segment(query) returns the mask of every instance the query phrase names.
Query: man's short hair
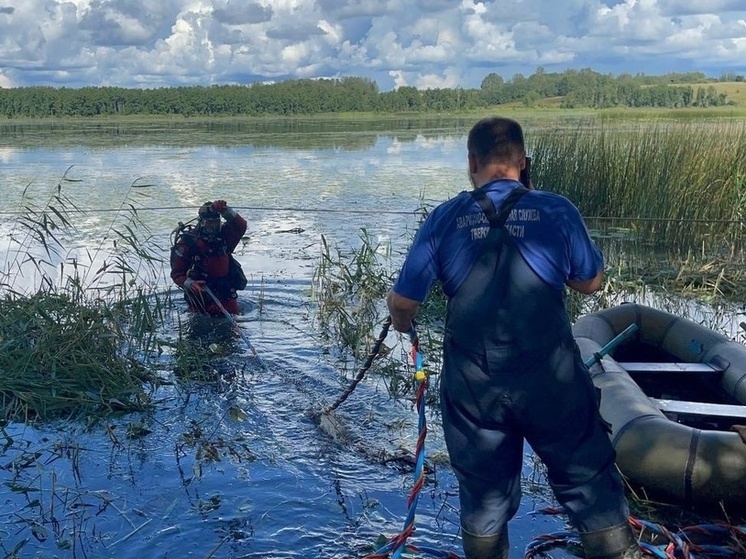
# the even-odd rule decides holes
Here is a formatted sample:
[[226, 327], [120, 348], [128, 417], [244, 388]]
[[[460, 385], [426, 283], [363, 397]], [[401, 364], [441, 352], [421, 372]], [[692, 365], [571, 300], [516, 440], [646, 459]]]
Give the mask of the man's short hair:
[[468, 152], [476, 157], [477, 161], [482, 164], [492, 161], [498, 161], [519, 164], [521, 159], [525, 154], [525, 146], [522, 128], [515, 120], [503, 117], [485, 117], [477, 122], [469, 132], [467, 143]]

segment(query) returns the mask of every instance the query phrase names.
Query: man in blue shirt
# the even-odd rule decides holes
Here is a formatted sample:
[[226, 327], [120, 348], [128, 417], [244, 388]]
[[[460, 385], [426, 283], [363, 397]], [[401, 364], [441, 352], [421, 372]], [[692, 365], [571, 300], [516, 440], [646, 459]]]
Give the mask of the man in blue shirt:
[[578, 209], [562, 196], [524, 186], [520, 182], [527, 161], [522, 129], [516, 121], [491, 116], [474, 124], [467, 141], [469, 175], [473, 188], [436, 207], [420, 227], [387, 302], [394, 329], [406, 333], [435, 281], [440, 281], [448, 299], [440, 395], [444, 434], [452, 466], [458, 479], [463, 547], [467, 559], [507, 559], [509, 548], [507, 523], [519, 509], [521, 495], [520, 480], [525, 439], [546, 465], [551, 488], [581, 536], [587, 559], [629, 559], [642, 557], [628, 521], [628, 505], [605, 424], [598, 411], [598, 396], [573, 338], [565, 305], [565, 285], [587, 295], [601, 288], [604, 258], [590, 237]]

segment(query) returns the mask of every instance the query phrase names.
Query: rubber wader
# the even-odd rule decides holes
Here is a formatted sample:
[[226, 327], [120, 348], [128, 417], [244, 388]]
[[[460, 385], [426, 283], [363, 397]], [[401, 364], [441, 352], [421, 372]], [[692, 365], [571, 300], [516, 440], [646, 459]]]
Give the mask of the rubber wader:
[[465, 559], [508, 559], [510, 546], [509, 539], [508, 530], [506, 526], [499, 534], [488, 536], [475, 536], [462, 530], [462, 544], [465, 554]]
[[639, 545], [628, 522], [601, 530], [590, 532], [581, 532], [580, 537], [585, 553], [586, 559], [642, 559], [642, 554]]

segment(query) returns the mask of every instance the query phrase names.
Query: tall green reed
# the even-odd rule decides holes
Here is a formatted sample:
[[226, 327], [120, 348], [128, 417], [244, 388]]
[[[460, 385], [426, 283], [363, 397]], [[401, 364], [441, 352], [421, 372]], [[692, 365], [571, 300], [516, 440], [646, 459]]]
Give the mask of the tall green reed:
[[711, 255], [743, 249], [744, 182], [746, 178], [746, 125], [743, 121], [713, 120], [708, 121], [611, 123], [604, 121], [584, 124], [573, 129], [540, 130], [531, 140], [530, 150], [533, 157], [534, 182], [540, 188], [566, 195], [577, 204], [584, 215], [612, 226], [628, 226], [640, 242], [688, 252], [692, 246], [704, 246]]
[[322, 251], [319, 264], [313, 275], [313, 298], [317, 305], [316, 315], [320, 333], [329, 346], [342, 357], [348, 355], [354, 360], [364, 358], [375, 340], [372, 330], [381, 322], [385, 312], [382, 303], [392, 282], [392, 274], [388, 265], [391, 247], [374, 241], [366, 230], [362, 229], [359, 236], [360, 246], [346, 252], [329, 246], [326, 238], [322, 236]]
[[137, 194], [133, 189], [147, 187], [133, 183], [126, 192], [121, 206], [113, 212], [103, 234], [95, 233], [95, 245], [90, 245], [92, 235], [79, 226], [83, 212], [68, 191], [76, 180], [69, 177], [69, 168], [44, 202], [34, 203], [39, 197], [30, 184], [22, 193], [17, 227], [11, 233], [0, 277], [0, 417], [6, 420], [29, 420], [112, 411], [142, 410], [149, 406], [148, 384], [152, 387], [157, 380], [146, 365], [149, 359], [161, 352], [156, 336], [156, 326], [162, 319], [167, 297], [157, 293], [158, 278], [162, 276], [162, 260], [149, 243], [149, 233], [137, 214]]

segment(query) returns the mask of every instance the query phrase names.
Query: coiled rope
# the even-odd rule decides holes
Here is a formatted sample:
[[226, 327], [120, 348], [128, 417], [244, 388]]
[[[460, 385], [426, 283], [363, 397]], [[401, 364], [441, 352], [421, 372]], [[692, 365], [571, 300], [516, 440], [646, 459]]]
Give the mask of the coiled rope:
[[[638, 532], [639, 546], [644, 555], [660, 559], [709, 559], [713, 558], [732, 559], [740, 559], [746, 556], [746, 526], [736, 526], [712, 523], [688, 526], [673, 531], [660, 524], [629, 516], [629, 522], [633, 529]], [[579, 557], [583, 557], [580, 537], [577, 532], [564, 530], [536, 537], [525, 549], [524, 559], [534, 559], [554, 548], [564, 548], [569, 552]], [[562, 510], [549, 508], [538, 512], [545, 514], [563, 514]]]

